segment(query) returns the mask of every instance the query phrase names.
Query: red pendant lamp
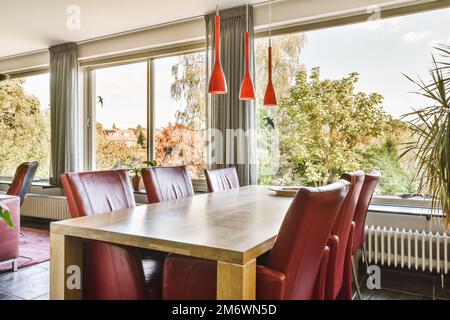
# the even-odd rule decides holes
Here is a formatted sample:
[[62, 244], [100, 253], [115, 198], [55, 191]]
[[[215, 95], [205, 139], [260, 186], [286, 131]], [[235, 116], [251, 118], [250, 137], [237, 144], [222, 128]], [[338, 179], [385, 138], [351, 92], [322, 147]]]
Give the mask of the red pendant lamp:
[[275, 92], [272, 81], [272, 57], [271, 36], [271, 0], [270, 0], [269, 5], [269, 21], [270, 25], [269, 28], [269, 37], [268, 58], [268, 82], [265, 93], [264, 97], [263, 104], [267, 106], [275, 106], [277, 105], [277, 101]]
[[227, 86], [226, 81], [221, 64], [220, 59], [220, 19], [218, 5], [217, 7], [215, 19], [215, 61], [211, 76], [209, 83], [209, 87], [208, 92], [212, 94], [223, 94], [227, 93]]
[[250, 74], [249, 65], [249, 43], [248, 20], [248, 1], [246, 4], [246, 30], [247, 30], [245, 34], [245, 72], [243, 80], [241, 84], [240, 95], [240, 100], [254, 100], [255, 96], [253, 84]]

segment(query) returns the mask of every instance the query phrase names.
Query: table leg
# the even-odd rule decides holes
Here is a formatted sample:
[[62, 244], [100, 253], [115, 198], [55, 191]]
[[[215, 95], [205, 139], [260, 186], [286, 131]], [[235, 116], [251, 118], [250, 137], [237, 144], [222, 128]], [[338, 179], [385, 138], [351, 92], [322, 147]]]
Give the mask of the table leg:
[[72, 300], [82, 299], [82, 289], [83, 251], [83, 240], [80, 238], [73, 237], [55, 233], [50, 233], [50, 299], [55, 300], [61, 300], [74, 299]]
[[244, 265], [232, 264], [218, 261], [217, 270], [217, 300], [254, 300], [256, 296], [256, 260], [254, 259]]

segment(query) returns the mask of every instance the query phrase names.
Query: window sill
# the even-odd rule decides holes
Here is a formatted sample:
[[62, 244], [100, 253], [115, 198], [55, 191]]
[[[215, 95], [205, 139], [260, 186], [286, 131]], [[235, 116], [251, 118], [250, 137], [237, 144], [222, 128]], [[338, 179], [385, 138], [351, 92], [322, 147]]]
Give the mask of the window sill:
[[[32, 182], [31, 186], [33, 186], [45, 188], [57, 188], [57, 186], [55, 185], [50, 184], [48, 180], [43, 180], [41, 181], [36, 181]], [[0, 185], [7, 185], [11, 184], [12, 180], [4, 179], [0, 179]]]
[[404, 207], [423, 208], [427, 209], [431, 208], [432, 203], [431, 199], [428, 199], [419, 197], [404, 199], [397, 196], [373, 196], [371, 203], [372, 204], [388, 206], [400, 207]]
[[403, 206], [388, 204], [377, 204], [372, 202], [369, 207], [368, 211], [373, 213], [377, 213], [396, 214], [401, 215], [416, 216], [429, 217], [432, 215], [437, 216], [441, 216], [442, 214], [440, 210], [436, 210], [432, 212], [432, 210], [428, 207], [421, 207], [409, 206], [401, 205]]

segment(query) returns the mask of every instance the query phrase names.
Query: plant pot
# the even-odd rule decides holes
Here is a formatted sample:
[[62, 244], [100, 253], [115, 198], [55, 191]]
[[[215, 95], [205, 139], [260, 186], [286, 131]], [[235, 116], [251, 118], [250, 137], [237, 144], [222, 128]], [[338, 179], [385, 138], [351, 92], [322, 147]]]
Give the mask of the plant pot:
[[133, 176], [132, 178], [132, 182], [134, 191], [139, 192], [141, 188], [140, 189], [141, 183], [141, 177], [139, 176]]

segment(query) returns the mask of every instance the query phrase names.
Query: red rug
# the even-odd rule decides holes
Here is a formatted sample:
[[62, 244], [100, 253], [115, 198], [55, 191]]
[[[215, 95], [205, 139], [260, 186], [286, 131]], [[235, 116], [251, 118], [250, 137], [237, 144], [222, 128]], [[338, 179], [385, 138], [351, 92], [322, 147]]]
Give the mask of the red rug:
[[[47, 231], [22, 227], [21, 230], [23, 234], [20, 239], [19, 250], [18, 267], [21, 268], [33, 265], [47, 261], [50, 259], [50, 255], [49, 232]], [[11, 270], [11, 266], [8, 264], [0, 264], [0, 272], [9, 271]]]

